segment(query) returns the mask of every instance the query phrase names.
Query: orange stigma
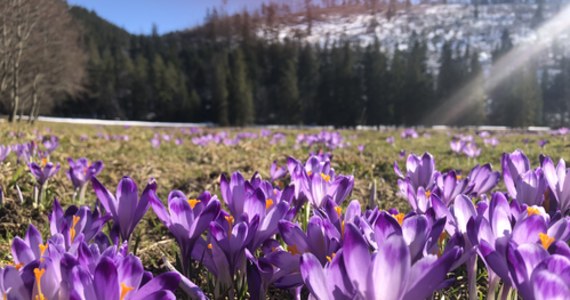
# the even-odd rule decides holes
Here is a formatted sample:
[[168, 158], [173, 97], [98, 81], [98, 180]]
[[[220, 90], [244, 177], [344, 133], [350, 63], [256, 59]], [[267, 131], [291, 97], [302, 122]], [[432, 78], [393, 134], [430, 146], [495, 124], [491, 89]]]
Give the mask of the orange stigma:
[[336, 255], [337, 254], [333, 252], [331, 255], [332, 256], [326, 256], [327, 261], [330, 263], [332, 262], [332, 259], [334, 259]]
[[551, 237], [544, 233], [539, 233], [539, 237], [542, 245], [544, 249], [548, 250], [548, 249], [553, 242], [554, 244], [555, 239], [552, 237]]
[[344, 235], [345, 229], [345, 222], [344, 219], [341, 223], [341, 237], [345, 236]]
[[463, 178], [461, 174], [457, 174], [456, 176], [456, 180], [461, 180]]
[[35, 298], [35, 300], [46, 300], [46, 298], [42, 292], [41, 287], [41, 279], [45, 272], [45, 269], [35, 268], [33, 271], [36, 282], [37, 288], [37, 293], [38, 293]]
[[425, 193], [426, 198], [432, 197], [431, 196], [432, 192], [430, 190], [426, 190]]
[[39, 244], [40, 254], [40, 256], [43, 256], [45, 252], [48, 248], [48, 244], [46, 241], [45, 245], [43, 244]]
[[326, 181], [327, 182], [329, 182], [331, 178], [330, 176], [323, 173], [319, 174], [321, 175], [322, 179]]
[[80, 221], [80, 217], [74, 215], [72, 218], [72, 227], [70, 229], [70, 236], [71, 242], [73, 242], [76, 236], [76, 230], [75, 228], [79, 221]]
[[339, 218], [341, 217], [342, 212], [342, 208], [340, 206], [336, 206], [335, 208], [335, 212], [336, 211]]
[[309, 176], [311, 176], [313, 174], [312, 171], [308, 171], [307, 174]]
[[187, 200], [191, 208], [194, 209], [194, 208], [197, 204], [201, 202], [201, 200], [193, 199], [189, 199]]
[[47, 157], [46, 159], [45, 157], [41, 159], [41, 166], [42, 168], [46, 166], [48, 162]]
[[528, 216], [536, 215], [540, 215], [541, 214], [539, 209], [535, 207], [527, 207], [527, 210]]
[[125, 284], [126, 283], [121, 283], [121, 287], [120, 300], [124, 300], [127, 294], [128, 293], [134, 289], [133, 287], [130, 287]]
[[301, 254], [297, 247], [295, 245], [291, 245], [287, 247], [288, 252], [289, 252], [294, 255]]
[[273, 207], [274, 201], [271, 199], [267, 199], [266, 202], [266, 209], [269, 209], [272, 205]]
[[208, 249], [211, 250], [213, 249], [213, 247], [212, 243], [209, 243], [207, 246]]
[[402, 226], [405, 216], [403, 213], [399, 213], [392, 216], [396, 219], [400, 226]]

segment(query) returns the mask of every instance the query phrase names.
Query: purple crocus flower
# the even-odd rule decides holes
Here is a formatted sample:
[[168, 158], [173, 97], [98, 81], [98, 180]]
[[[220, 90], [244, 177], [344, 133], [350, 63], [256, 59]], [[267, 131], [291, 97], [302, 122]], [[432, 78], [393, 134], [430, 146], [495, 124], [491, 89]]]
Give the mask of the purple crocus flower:
[[501, 163], [503, 171], [503, 177], [507, 190], [509, 194], [512, 198], [516, 198], [517, 194], [516, 186], [515, 185], [519, 180], [522, 174], [530, 170], [530, 163], [526, 155], [522, 151], [517, 149], [513, 152], [509, 154], [505, 153], [502, 156]]
[[47, 153], [50, 154], [59, 146], [59, 138], [55, 136], [50, 136], [49, 138], [47, 137], [44, 138], [42, 142], [45, 148]]
[[419, 136], [415, 129], [411, 128], [406, 128], [408, 129], [404, 129], [401, 133], [401, 137], [402, 139], [406, 139], [410, 138], [415, 139]]
[[362, 153], [364, 151], [365, 147], [365, 145], [358, 145], [357, 148], [360, 153]]
[[51, 235], [62, 234], [67, 248], [74, 242], [79, 235], [83, 235], [83, 240], [87, 242], [91, 241], [101, 230], [104, 225], [111, 217], [110, 215], [100, 216], [98, 209], [92, 210], [86, 206], [76, 207], [78, 206], [69, 206], [64, 212], [58, 200], [55, 198], [52, 210], [48, 217], [50, 225], [50, 229]]
[[129, 177], [123, 177], [120, 181], [117, 187], [115, 196], [114, 197], [94, 176], [91, 181], [97, 197], [107, 213], [111, 214], [114, 222], [114, 227], [120, 234], [123, 241], [128, 241], [131, 234], [150, 206], [151, 201], [160, 201], [152, 199], [157, 198], [156, 191], [156, 183], [152, 178], [145, 188], [139, 199], [138, 194], [137, 184]]
[[395, 142], [395, 138], [392, 136], [386, 138], [386, 142], [391, 145], [393, 145]]
[[416, 190], [420, 186], [426, 189], [430, 189], [434, 183], [434, 178], [437, 172], [435, 170], [435, 162], [433, 156], [429, 153], [425, 152], [422, 157], [411, 154], [409, 155], [406, 164], [406, 175], [403, 174], [398, 165], [397, 162], [394, 162], [394, 171], [401, 179], [408, 178], [413, 189]]
[[270, 171], [271, 181], [275, 181], [279, 179], [280, 179], [286, 175], [286, 171], [285, 167], [280, 167], [277, 165], [277, 161], [274, 161], [271, 166], [270, 169]]
[[472, 185], [472, 193], [478, 196], [487, 193], [491, 190], [497, 185], [500, 178], [500, 173], [497, 171], [492, 171], [492, 166], [488, 163], [481, 166], [477, 165], [471, 170], [468, 176], [469, 180], [469, 185]]
[[425, 299], [444, 284], [447, 272], [455, 259], [461, 255], [461, 250], [458, 246], [446, 252], [439, 258], [434, 255], [428, 256], [413, 264], [409, 249], [401, 235], [393, 234], [381, 243], [377, 251], [371, 255], [368, 246], [361, 233], [353, 224], [349, 224], [346, 228], [341, 258], [327, 264], [324, 271], [320, 262], [311, 253], [303, 254], [301, 261], [301, 272], [303, 279], [312, 295], [320, 299], [351, 299], [355, 298], [372, 299]]
[[466, 143], [462, 150], [464, 154], [471, 158], [474, 158], [480, 156], [481, 152], [481, 149], [477, 147], [477, 145], [473, 142], [468, 142], [470, 143]]
[[11, 147], [9, 146], [0, 145], [0, 162], [3, 162], [7, 157], [10, 153], [11, 151]]
[[535, 170], [529, 170], [521, 174], [518, 179], [516, 185], [516, 200], [520, 203], [524, 203], [530, 206], [535, 205], [541, 205], [544, 200], [544, 193], [547, 187], [547, 184], [544, 178], [544, 174], [543, 169], [539, 168]]
[[154, 212], [161, 221], [169, 230], [175, 238], [181, 250], [180, 256], [184, 268], [183, 273], [186, 274], [190, 265], [190, 259], [195, 244], [208, 227], [211, 222], [216, 219], [220, 211], [221, 205], [216, 196], [212, 196], [206, 192], [202, 194], [196, 199], [189, 199], [180, 191], [176, 190], [171, 192], [168, 197], [168, 211], [162, 203], [157, 197], [152, 197], [150, 200]]
[[146, 278], [142, 264], [139, 258], [129, 255], [116, 262], [109, 257], [103, 256], [97, 264], [92, 276], [83, 268], [79, 267], [75, 267], [71, 274], [72, 285], [71, 295], [77, 296], [77, 299], [95, 299], [100, 300], [119, 299], [123, 300], [162, 299], [166, 300], [171, 299], [176, 299], [174, 292], [181, 280], [180, 275], [174, 272], [170, 272], [164, 273], [152, 279]]
[[554, 198], [558, 205], [557, 206], [560, 211], [565, 215], [570, 209], [570, 176], [567, 176], [568, 169], [566, 167], [565, 161], [561, 158], [555, 169], [554, 164], [550, 157], [543, 157], [541, 165], [543, 170], [546, 181]]
[[452, 139], [454, 140], [450, 141], [450, 147], [453, 152], [457, 153], [461, 153], [465, 145], [465, 143], [463, 140], [457, 139]]
[[71, 181], [73, 185], [76, 190], [80, 189], [88, 182], [94, 177], [100, 173], [104, 166], [101, 160], [90, 164], [87, 158], [80, 158], [75, 161], [71, 158], [68, 158], [68, 162], [70, 167], [66, 174]]
[[45, 157], [42, 161], [40, 165], [34, 162], [28, 164], [31, 173], [36, 179], [39, 185], [43, 186], [49, 178], [53, 177], [60, 169], [60, 164], [55, 165], [50, 162], [49, 163]]
[[545, 139], [542, 139], [537, 142], [540, 148], [544, 148], [549, 142], [549, 141]]
[[457, 173], [453, 170], [452, 170], [444, 174], [437, 173], [435, 180], [436, 186], [433, 192], [439, 196], [439, 197], [448, 207], [456, 197], [461, 194], [469, 194], [473, 187], [470, 183], [467, 178], [462, 178], [460, 174]]
[[485, 146], [486, 145], [494, 148], [499, 144], [499, 140], [496, 138], [488, 138], [484, 139]]

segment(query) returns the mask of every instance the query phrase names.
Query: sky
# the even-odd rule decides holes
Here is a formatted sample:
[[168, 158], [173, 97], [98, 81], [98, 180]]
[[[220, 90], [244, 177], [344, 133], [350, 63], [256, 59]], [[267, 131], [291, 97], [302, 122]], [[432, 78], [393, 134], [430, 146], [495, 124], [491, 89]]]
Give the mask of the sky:
[[[68, 0], [69, 5], [78, 5], [94, 11], [100, 16], [134, 34], [147, 34], [151, 32], [153, 23], [157, 25], [159, 34], [187, 28], [201, 24], [204, 21], [208, 8], [221, 7], [223, 0]], [[251, 8], [258, 7], [262, 0], [227, 0], [226, 11], [231, 12], [240, 10], [246, 7]]]

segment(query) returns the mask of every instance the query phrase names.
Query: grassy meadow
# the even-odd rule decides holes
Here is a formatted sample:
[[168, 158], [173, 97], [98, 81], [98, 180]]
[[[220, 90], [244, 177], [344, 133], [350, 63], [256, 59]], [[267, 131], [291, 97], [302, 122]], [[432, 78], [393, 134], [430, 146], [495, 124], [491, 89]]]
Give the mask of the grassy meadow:
[[[41, 123], [32, 127], [24, 124], [0, 124], [0, 145], [14, 145], [33, 141], [42, 149], [42, 139], [48, 136], [59, 137], [59, 145], [49, 156], [49, 161], [61, 164], [61, 170], [47, 182], [46, 201], [36, 208], [32, 204], [35, 181], [26, 164], [17, 162], [16, 154], [11, 153], [5, 161], [0, 163], [0, 186], [4, 192], [0, 212], [0, 262], [11, 262], [10, 242], [14, 236], [23, 236], [29, 224], [33, 223], [47, 237], [49, 233], [48, 215], [53, 199], [57, 197], [64, 207], [74, 203], [74, 189], [65, 173], [69, 167], [67, 159], [85, 157], [92, 161], [101, 160], [105, 167], [97, 177], [113, 194], [120, 177], [129, 176], [137, 182], [140, 194], [149, 178], [157, 179], [159, 198], [165, 203], [169, 191], [179, 189], [191, 199], [206, 190], [219, 195], [219, 179], [221, 174], [240, 171], [247, 180], [257, 171], [266, 179], [273, 161], [284, 167], [288, 155], [305, 162], [310, 152], [329, 152], [333, 154], [332, 165], [337, 174], [354, 175], [354, 189], [349, 199], [357, 199], [366, 207], [372, 198], [381, 209], [396, 207], [405, 212], [410, 210], [405, 199], [398, 197], [397, 177], [393, 170], [395, 160], [404, 169], [407, 154], [429, 152], [435, 157], [437, 171], [455, 169], [466, 175], [477, 164], [491, 163], [494, 170], [500, 170], [500, 160], [502, 152], [511, 152], [518, 148], [524, 151], [536, 167], [540, 153], [549, 155], [554, 159], [563, 158], [567, 161], [570, 141], [566, 135], [554, 135], [548, 132], [504, 131], [489, 133], [500, 142], [495, 147], [487, 146], [477, 131], [464, 129], [443, 130], [417, 129], [418, 138], [401, 138], [401, 129], [373, 131], [339, 130], [342, 139], [342, 146], [332, 150], [322, 145], [301, 145], [296, 142], [298, 134], [317, 134], [323, 130], [270, 129], [262, 134], [262, 128], [210, 128], [190, 129], [108, 127]], [[142, 260], [145, 267], [151, 270], [161, 270], [161, 257], [173, 258], [178, 246], [150, 209], [134, 233], [135, 246], [133, 250]], [[196, 145], [192, 139], [224, 131], [230, 138], [244, 132], [257, 134], [255, 138], [245, 138], [233, 145], [211, 143], [206, 145]], [[481, 151], [480, 157], [472, 158], [451, 151], [450, 142], [457, 135], [471, 136]], [[96, 198], [89, 184], [86, 191], [86, 204], [93, 206]], [[278, 133], [282, 139], [272, 143], [272, 137]], [[538, 145], [543, 140], [549, 141], [543, 148]], [[394, 137], [394, 144], [386, 142], [388, 137]], [[504, 190], [502, 181], [497, 188]]]

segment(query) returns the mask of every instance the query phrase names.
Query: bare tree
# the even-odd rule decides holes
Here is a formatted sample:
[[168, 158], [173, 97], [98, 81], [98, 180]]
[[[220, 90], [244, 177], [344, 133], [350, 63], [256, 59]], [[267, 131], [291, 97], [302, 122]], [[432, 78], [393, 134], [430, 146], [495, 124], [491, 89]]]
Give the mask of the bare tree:
[[9, 120], [14, 121], [18, 112], [21, 116], [28, 111], [29, 121], [34, 121], [42, 108], [48, 108], [66, 94], [72, 94], [79, 91], [84, 74], [85, 57], [79, 45], [79, 35], [74, 26], [65, 1], [61, 0], [3, 0], [0, 9], [0, 26], [2, 33], [0, 40], [0, 97], [9, 103]]

